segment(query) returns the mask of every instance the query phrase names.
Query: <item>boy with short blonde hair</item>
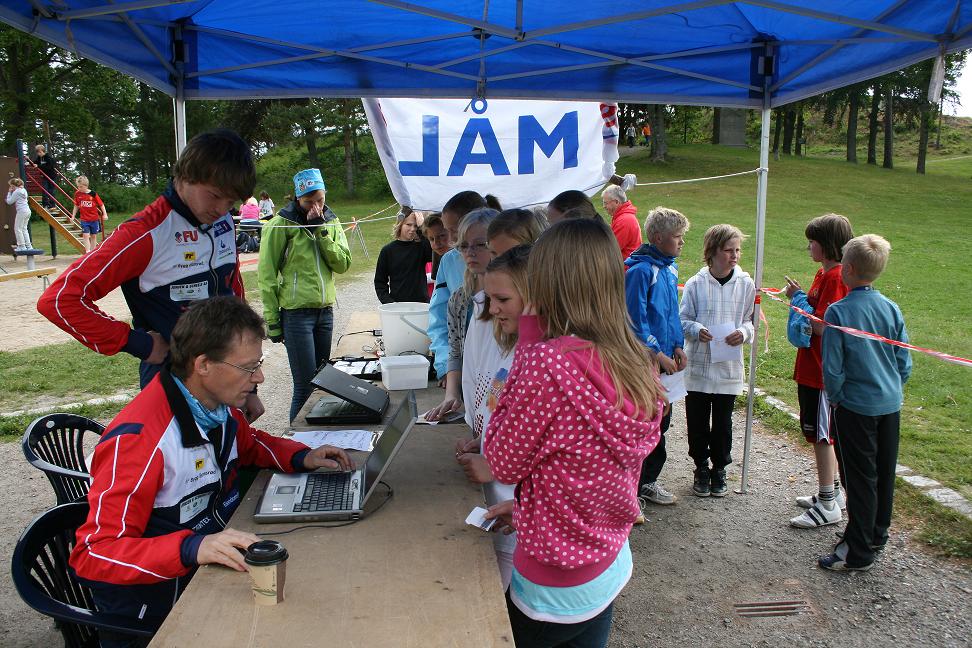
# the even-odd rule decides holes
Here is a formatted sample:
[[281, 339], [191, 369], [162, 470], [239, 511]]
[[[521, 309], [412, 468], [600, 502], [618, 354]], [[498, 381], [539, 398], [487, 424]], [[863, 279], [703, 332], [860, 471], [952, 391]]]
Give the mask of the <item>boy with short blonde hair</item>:
[[[683, 350], [685, 343], [679, 311], [678, 296], [678, 269], [676, 261], [681, 252], [689, 225], [688, 219], [676, 210], [659, 206], [652, 210], [645, 221], [644, 230], [648, 242], [636, 249], [626, 261], [625, 288], [626, 305], [635, 333], [657, 359], [663, 384], [670, 380], [678, 382], [670, 377], [686, 369], [687, 357]], [[657, 482], [667, 456], [664, 433], [670, 424], [670, 409], [661, 422], [661, 440], [644, 461], [639, 486], [639, 496], [644, 500], [661, 505], [670, 505], [676, 503], [676, 497]]]
[[[847, 486], [848, 523], [843, 537], [831, 554], [818, 558], [820, 568], [837, 571], [862, 571], [872, 568], [876, 553], [887, 544], [892, 511], [903, 387], [911, 373], [911, 358], [907, 349], [878, 340], [853, 336], [829, 326], [823, 331], [823, 381], [833, 412], [832, 423]], [[870, 234], [851, 239], [843, 248], [841, 276], [850, 293], [827, 309], [824, 318], [828, 324], [865, 330], [887, 339], [907, 342], [908, 338], [903, 317], [897, 305], [872, 287], [872, 283], [885, 268], [891, 247], [883, 237]]]
[[86, 253], [94, 250], [97, 245], [97, 234], [102, 231], [102, 218], [107, 221], [108, 217], [104, 203], [98, 194], [90, 189], [89, 179], [84, 175], [79, 175], [76, 179], [77, 189], [74, 196], [71, 218], [73, 220], [80, 210], [80, 221], [82, 232], [82, 237]]

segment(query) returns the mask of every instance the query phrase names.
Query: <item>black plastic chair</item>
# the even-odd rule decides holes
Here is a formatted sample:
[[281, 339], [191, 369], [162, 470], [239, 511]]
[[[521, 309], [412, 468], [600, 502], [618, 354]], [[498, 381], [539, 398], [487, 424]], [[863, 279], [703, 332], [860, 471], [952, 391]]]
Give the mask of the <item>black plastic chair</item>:
[[76, 541], [76, 530], [88, 516], [89, 506], [86, 501], [78, 501], [58, 506], [40, 515], [26, 529], [16, 545], [11, 563], [11, 573], [16, 589], [25, 603], [35, 610], [58, 621], [57, 627], [61, 632], [68, 648], [91, 648], [99, 646], [99, 629], [139, 637], [151, 637], [154, 629], [139, 625], [139, 620], [96, 611], [90, 589], [76, 580], [68, 568], [68, 560]]
[[57, 505], [75, 501], [88, 495], [90, 476], [84, 453], [84, 441], [92, 435], [100, 437], [105, 428], [97, 422], [82, 416], [63, 413], [55, 413], [38, 418], [28, 426], [23, 437], [22, 446], [26, 459], [35, 467], [43, 471], [49, 479], [57, 497]]

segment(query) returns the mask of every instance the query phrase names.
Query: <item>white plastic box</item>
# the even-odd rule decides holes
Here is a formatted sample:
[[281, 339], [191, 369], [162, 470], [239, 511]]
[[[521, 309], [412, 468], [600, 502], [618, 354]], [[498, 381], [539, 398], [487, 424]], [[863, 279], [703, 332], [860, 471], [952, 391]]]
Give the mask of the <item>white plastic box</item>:
[[411, 354], [398, 356], [387, 356], [380, 359], [382, 382], [387, 390], [425, 389], [428, 385], [429, 361], [425, 356]]

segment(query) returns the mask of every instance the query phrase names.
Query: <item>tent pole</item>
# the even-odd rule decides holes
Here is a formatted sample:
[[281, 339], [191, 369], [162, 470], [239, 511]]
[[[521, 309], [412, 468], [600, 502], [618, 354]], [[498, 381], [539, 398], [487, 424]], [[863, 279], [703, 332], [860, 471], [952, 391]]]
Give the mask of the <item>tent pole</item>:
[[179, 83], [179, 91], [173, 99], [174, 120], [175, 140], [176, 157], [180, 156], [187, 143], [185, 108], [185, 99], [181, 95], [181, 83]]
[[[759, 334], [760, 326], [760, 291], [762, 284], [765, 220], [766, 213], [769, 149], [770, 118], [771, 114], [769, 84], [772, 77], [772, 69], [764, 71], [765, 85], [761, 115], [760, 156], [757, 191], [757, 212], [755, 258], [755, 276], [756, 296], [753, 314], [754, 336], [750, 350], [744, 450], [741, 480], [738, 492], [744, 495], [747, 491], [749, 466], [752, 444], [752, 430]], [[772, 50], [768, 44], [765, 60], [771, 60]]]
[[178, 26], [174, 28], [174, 59], [173, 63], [177, 73], [174, 78], [175, 94], [173, 101], [175, 146], [176, 158], [180, 156], [187, 143], [184, 84], [185, 76], [184, 62], [185, 58], [182, 28]]

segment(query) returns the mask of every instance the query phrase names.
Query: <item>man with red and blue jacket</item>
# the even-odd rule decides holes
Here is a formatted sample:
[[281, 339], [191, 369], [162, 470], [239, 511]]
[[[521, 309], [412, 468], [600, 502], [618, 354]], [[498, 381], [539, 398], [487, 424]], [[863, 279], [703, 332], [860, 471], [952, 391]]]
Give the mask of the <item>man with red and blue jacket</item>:
[[[256, 179], [251, 148], [234, 132], [220, 129], [203, 133], [190, 140], [173, 169], [173, 179], [159, 198], [116, 228], [100, 247], [71, 264], [42, 295], [37, 304], [38, 312], [93, 350], [108, 356], [124, 351], [140, 359], [140, 383], [143, 389], [160, 369], [168, 354], [170, 334], [181, 313], [194, 301], [220, 295], [244, 296], [235, 241], [235, 228], [228, 210], [235, 202], [251, 196]], [[96, 302], [120, 286], [133, 318], [132, 327], [97, 308]], [[264, 412], [255, 392], [248, 400], [245, 410], [251, 422]]]
[[[88, 518], [78, 530], [70, 564], [79, 579], [91, 587], [99, 611], [138, 618], [151, 628], [159, 626], [199, 565], [221, 564], [241, 572], [247, 570], [239, 550], [259, 540], [255, 535], [226, 527], [239, 503], [238, 468], [250, 465], [287, 472], [310, 471], [321, 467], [351, 469], [353, 465], [344, 451], [326, 445], [313, 450], [303, 444], [277, 437], [251, 427], [239, 409], [254, 386], [262, 381], [264, 320], [237, 297], [221, 296], [195, 303], [180, 319], [171, 334], [171, 368], [163, 368], [105, 430], [92, 458]], [[127, 645], [126, 640], [109, 634], [101, 637], [103, 645]]]

